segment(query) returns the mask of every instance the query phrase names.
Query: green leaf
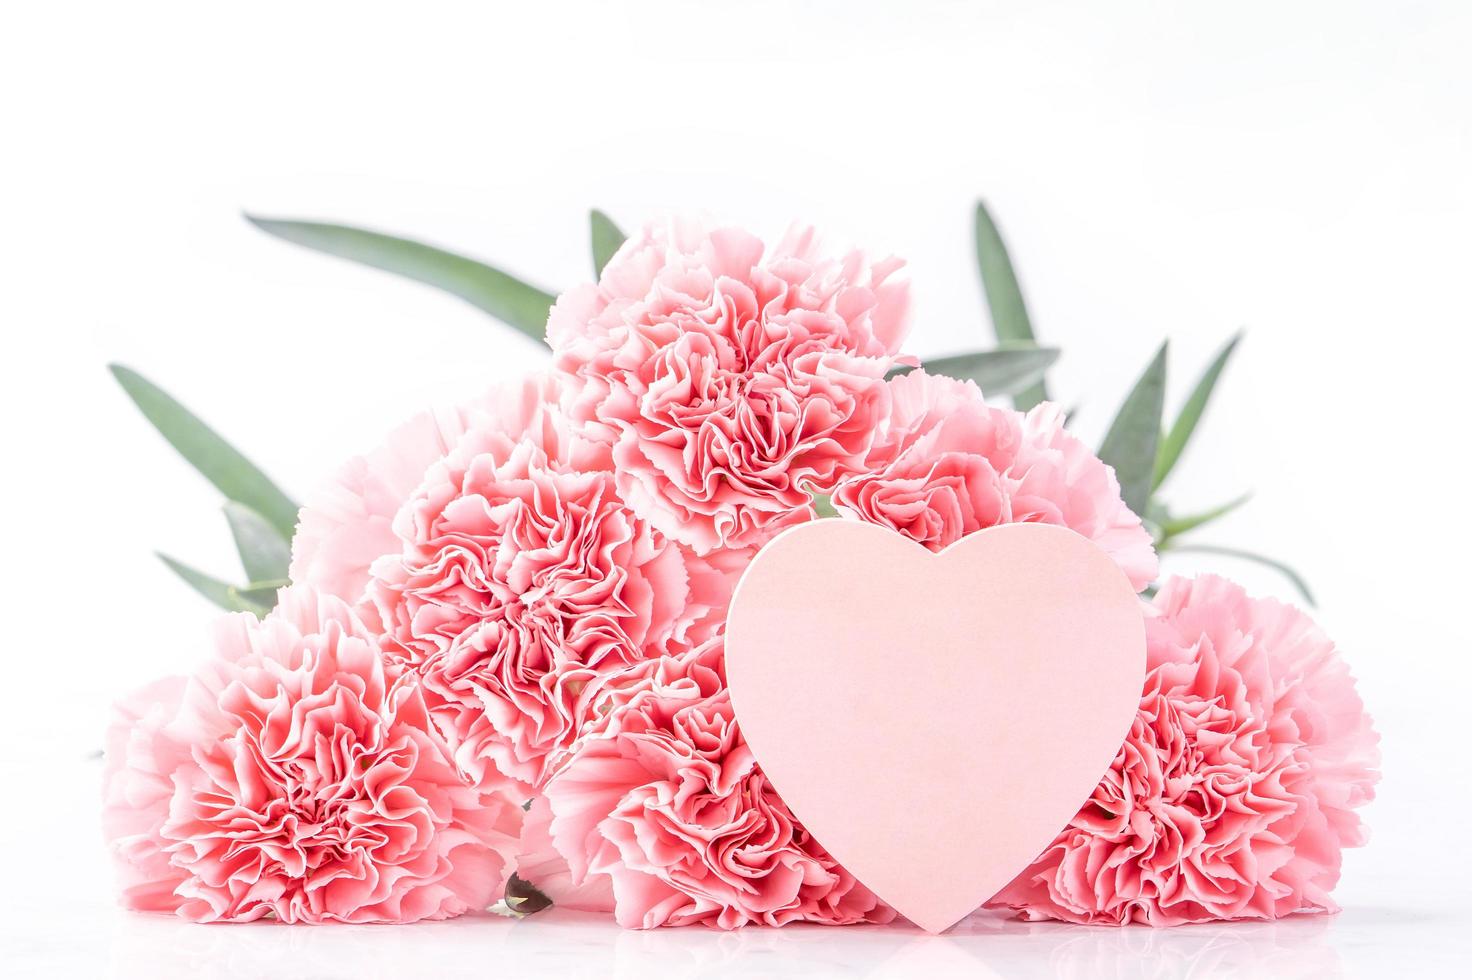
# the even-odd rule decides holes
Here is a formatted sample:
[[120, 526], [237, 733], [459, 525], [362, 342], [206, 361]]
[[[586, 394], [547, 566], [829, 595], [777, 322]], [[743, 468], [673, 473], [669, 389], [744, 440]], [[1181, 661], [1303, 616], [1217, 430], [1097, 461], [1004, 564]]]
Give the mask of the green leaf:
[[625, 235], [612, 220], [602, 211], [594, 209], [590, 211], [591, 243], [595, 276], [601, 276], [603, 269], [626, 239]]
[[1166, 378], [1166, 360], [1168, 345], [1166, 341], [1160, 348], [1123, 403], [1101, 445], [1098, 454], [1103, 461], [1114, 468], [1126, 505], [1137, 514], [1144, 515], [1150, 498]]
[[818, 519], [835, 518], [839, 516], [831, 500], [831, 494], [813, 493], [813, 504], [814, 510]]
[[[975, 207], [974, 229], [977, 260], [996, 338], [1001, 345], [1033, 345], [1035, 338], [1022, 294], [1005, 244], [984, 203], [979, 201]], [[1046, 386], [1040, 381], [1015, 394], [1014, 401], [1017, 408], [1024, 411], [1047, 399]]]
[[286, 581], [274, 582], [258, 582], [243, 586], [232, 585], [182, 563], [161, 552], [157, 556], [176, 574], [205, 598], [224, 610], [249, 612], [263, 618], [275, 604], [275, 589], [285, 585]]
[[1247, 502], [1253, 495], [1249, 492], [1222, 505], [1200, 513], [1178, 517], [1166, 515], [1160, 522], [1163, 538], [1168, 540], [1218, 519], [1235, 510]]
[[1177, 552], [1190, 552], [1219, 555], [1254, 562], [1272, 568], [1289, 580], [1310, 606], [1316, 606], [1316, 602], [1304, 578], [1288, 565], [1257, 553], [1234, 548], [1199, 544], [1176, 545], [1173, 550]]
[[258, 513], [283, 537], [289, 539], [293, 533], [299, 508], [260, 469], [168, 394], [134, 371], [119, 364], [111, 364], [108, 369], [145, 416], [179, 453], [229, 499], [241, 503]]
[[246, 214], [247, 220], [267, 233], [302, 246], [393, 273], [444, 290], [468, 302], [540, 342], [545, 342], [546, 319], [556, 297], [491, 266], [426, 244], [350, 226], [306, 221], [267, 219]]
[[275, 607], [279, 591], [291, 584], [288, 578], [274, 580], [254, 581], [242, 586], [231, 586], [232, 592], [251, 604], [264, 608], [268, 611]]
[[1200, 378], [1169, 432], [1162, 440], [1157, 457], [1153, 474], [1153, 486], [1159, 488], [1175, 465], [1191, 437], [1205, 409], [1224, 368], [1242, 337], [1240, 331], [1230, 339]]
[[227, 501], [223, 508], [248, 581], [282, 580], [287, 578], [290, 559], [290, 542], [281, 536], [273, 526], [257, 513], [244, 505], [234, 501]]
[[1019, 347], [976, 352], [932, 359], [924, 362], [923, 367], [929, 374], [941, 374], [962, 380], [973, 380], [986, 395], [1014, 395], [1039, 383], [1049, 367], [1058, 359], [1060, 351], [1055, 348]]

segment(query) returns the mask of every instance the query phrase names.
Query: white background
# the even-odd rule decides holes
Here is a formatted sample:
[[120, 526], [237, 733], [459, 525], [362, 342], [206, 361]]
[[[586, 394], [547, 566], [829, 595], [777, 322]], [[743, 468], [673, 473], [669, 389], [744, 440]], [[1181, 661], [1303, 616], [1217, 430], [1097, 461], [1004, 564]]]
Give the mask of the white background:
[[[30, 4], [8, 8], [0, 25], [0, 272], [4, 661], [0, 754], [0, 954], [23, 974], [397, 976], [423, 969], [522, 976], [759, 972], [1039, 975], [1433, 973], [1451, 969], [1467, 893], [1469, 623], [1468, 414], [1472, 7], [1454, 2], [1018, 3], [466, 4]], [[202, 656], [209, 611], [150, 556], [155, 547], [225, 575], [235, 568], [216, 493], [173, 455], [113, 386], [103, 365], [121, 359], [173, 390], [298, 495], [404, 415], [540, 362], [538, 348], [453, 298], [272, 241], [244, 224], [239, 211], [344, 220], [420, 236], [492, 260], [554, 289], [587, 277], [586, 209], [601, 206], [627, 227], [667, 210], [698, 208], [773, 236], [793, 217], [814, 220], [844, 239], [909, 258], [920, 312], [911, 348], [923, 356], [971, 347], [988, 337], [969, 241], [969, 208], [984, 194], [1008, 236], [1042, 337], [1066, 348], [1053, 385], [1093, 440], [1158, 341], [1172, 338], [1171, 405], [1232, 329], [1249, 335], [1170, 490], [1179, 508], [1207, 507], [1254, 488], [1255, 501], [1202, 538], [1274, 553], [1306, 573], [1385, 738], [1382, 795], [1365, 813], [1375, 839], [1347, 857], [1338, 919], [1149, 932], [1018, 926], [979, 916], [949, 939], [925, 943], [903, 930], [618, 933], [610, 923], [567, 916], [375, 930], [200, 928], [115, 913], [96, 828], [97, 749], [111, 698], [163, 672], [186, 670]], [[1291, 594], [1270, 571], [1220, 563], [1256, 591]]]

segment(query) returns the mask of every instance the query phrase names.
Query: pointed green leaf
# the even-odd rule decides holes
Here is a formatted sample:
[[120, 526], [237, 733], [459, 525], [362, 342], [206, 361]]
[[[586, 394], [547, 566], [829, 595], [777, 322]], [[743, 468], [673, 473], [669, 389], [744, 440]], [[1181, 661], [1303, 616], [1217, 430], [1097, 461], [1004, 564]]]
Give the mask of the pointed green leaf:
[[291, 584], [287, 578], [265, 581], [254, 581], [242, 586], [231, 586], [232, 594], [239, 596], [242, 600], [269, 611], [277, 605], [278, 594], [281, 589]]
[[295, 244], [393, 273], [444, 290], [468, 302], [540, 342], [545, 342], [546, 319], [556, 297], [493, 266], [422, 243], [351, 226], [305, 221], [266, 219], [246, 214], [247, 219], [261, 230]]
[[195, 569], [159, 552], [158, 557], [174, 572], [201, 595], [224, 610], [249, 612], [263, 618], [274, 605], [274, 583], [254, 583], [249, 586], [235, 586]]
[[264, 517], [281, 536], [289, 539], [296, 524], [298, 505], [289, 498], [257, 467], [168, 394], [134, 371], [119, 364], [111, 364], [108, 369], [145, 416], [179, 453], [229, 499], [245, 505]]
[[[1018, 281], [1004, 242], [984, 203], [979, 201], [976, 205], [974, 223], [976, 255], [996, 338], [999, 344], [1033, 345], [1035, 338]], [[1046, 386], [1040, 381], [1015, 394], [1014, 401], [1016, 408], [1024, 411], [1047, 399]]]
[[[922, 366], [927, 373], [974, 381], [986, 396], [1015, 394], [1034, 385], [1041, 380], [1047, 369], [1059, 358], [1060, 350], [1053, 348], [1020, 347], [1008, 349], [998, 349], [936, 358], [925, 361]], [[909, 372], [910, 368], [902, 368], [890, 373], [895, 376]]]
[[934, 359], [924, 363], [926, 371], [975, 382], [986, 395], [1016, 395], [1040, 385], [1049, 367], [1059, 359], [1060, 352], [1057, 348], [1020, 347], [985, 351]]
[[603, 269], [626, 239], [625, 235], [612, 220], [602, 211], [594, 209], [590, 211], [591, 243], [595, 276], [601, 276]]
[[1219, 555], [1254, 562], [1272, 568], [1289, 580], [1310, 606], [1316, 606], [1316, 602], [1304, 578], [1297, 572], [1286, 564], [1254, 552], [1233, 548], [1199, 544], [1186, 544], [1173, 547], [1175, 552], [1190, 552]]
[[1170, 430], [1161, 442], [1153, 474], [1153, 486], [1158, 488], [1170, 473], [1190, 439], [1209, 401], [1215, 386], [1232, 354], [1243, 336], [1239, 331], [1220, 351], [1199, 380]]
[[253, 510], [235, 501], [227, 501], [223, 508], [247, 578], [251, 582], [287, 579], [290, 560], [290, 545], [271, 524]]
[[1253, 495], [1249, 492], [1222, 505], [1200, 513], [1178, 517], [1167, 514], [1160, 522], [1163, 537], [1167, 539], [1175, 537], [1216, 520], [1235, 510], [1247, 502]]
[[813, 507], [818, 519], [822, 519], [839, 517], [838, 512], [832, 503], [831, 494], [813, 493]]
[[1145, 515], [1152, 487], [1152, 476], [1159, 434], [1166, 375], [1167, 342], [1162, 345], [1123, 403], [1100, 447], [1099, 456], [1105, 463], [1113, 467], [1126, 505], [1137, 514]]

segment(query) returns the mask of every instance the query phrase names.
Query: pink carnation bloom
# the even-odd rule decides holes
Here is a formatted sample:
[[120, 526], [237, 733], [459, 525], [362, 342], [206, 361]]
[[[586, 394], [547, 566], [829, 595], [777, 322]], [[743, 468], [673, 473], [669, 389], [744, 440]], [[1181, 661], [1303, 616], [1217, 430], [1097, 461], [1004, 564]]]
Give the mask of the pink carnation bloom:
[[291, 581], [354, 602], [363, 595], [373, 561], [401, 547], [392, 527], [395, 516], [419, 486], [430, 467], [444, 458], [472, 426], [498, 426], [514, 439], [545, 419], [545, 404], [558, 400], [560, 387], [551, 375], [536, 374], [499, 386], [465, 404], [421, 412], [391, 432], [384, 442], [366, 455], [352, 457], [304, 503], [292, 544]]
[[548, 335], [558, 369], [566, 375], [566, 410], [587, 435], [612, 446], [618, 490], [635, 512], [665, 534], [705, 554], [722, 547], [757, 546], [782, 526], [811, 518], [810, 491], [826, 492], [861, 463], [888, 408], [885, 378], [908, 328], [908, 287], [893, 275], [902, 263], [892, 258], [872, 264], [858, 251], [836, 259], [824, 256], [812, 229], [796, 229], [770, 250], [746, 231], [679, 225], [650, 227], [624, 245], [606, 267], [598, 284], [575, 288], [561, 297], [549, 316]]
[[735, 569], [693, 557], [627, 509], [616, 492], [606, 447], [573, 436], [558, 415], [540, 403], [532, 414], [509, 425], [504, 415], [493, 414], [466, 434], [448, 457], [434, 466], [395, 520], [396, 547], [374, 564], [367, 592], [383, 627], [385, 654], [420, 677], [436, 722], [454, 746], [459, 765], [476, 781], [509, 776], [531, 788], [544, 779], [548, 755], [576, 738], [599, 680], [646, 658], [685, 649], [709, 636], [722, 620]]
[[465, 431], [472, 411], [467, 407], [421, 412], [391, 432], [384, 443], [366, 455], [349, 458], [303, 505], [292, 544], [291, 581], [353, 602], [360, 596], [369, 576], [369, 567], [374, 560], [398, 546], [391, 527], [394, 515], [415, 489], [430, 466], [444, 456]]
[[1147, 676], [1138, 716], [1115, 761], [1085, 806], [1039, 858], [988, 904], [1019, 910], [1027, 919], [1057, 919], [1085, 923], [1166, 925], [1228, 919], [1275, 919], [1298, 912], [1336, 912], [1330, 892], [1338, 880], [1342, 848], [1362, 844], [1365, 837], [1355, 810], [1373, 797], [1379, 741], [1343, 661], [1326, 635], [1301, 611], [1276, 601], [1250, 598], [1234, 583], [1207, 575], [1194, 581], [1173, 578], [1161, 589], [1147, 622]]
[[1062, 413], [1047, 403], [1026, 414], [987, 404], [975, 384], [917, 371], [890, 381], [893, 406], [887, 429], [869, 455], [866, 472], [842, 481], [832, 499], [841, 514], [888, 527], [937, 552], [976, 530], [1007, 523], [1036, 522], [1065, 526], [1092, 540], [1115, 559], [1137, 590], [1149, 585], [1159, 569], [1151, 538], [1138, 517], [1124, 505], [1114, 472], [1064, 429]]
[[171, 912], [195, 921], [247, 921], [269, 916], [287, 922], [398, 922], [443, 918], [486, 907], [498, 897], [520, 824], [521, 809], [513, 799], [464, 784], [446, 745], [434, 734], [418, 686], [386, 669], [372, 637], [344, 603], [301, 587], [282, 591], [278, 609], [260, 623], [244, 613], [222, 618], [217, 637], [218, 655], [195, 678], [157, 683], [123, 706], [109, 738], [103, 825], [122, 872], [124, 905], [137, 910]]
[[793, 922], [836, 924], [890, 921], [894, 913], [838, 865], [799, 824], [765, 778], [736, 726], [722, 672], [723, 644], [719, 639], [684, 656], [647, 662], [618, 686], [605, 689], [597, 707], [598, 725], [578, 742], [546, 787], [553, 843], [567, 860], [572, 883], [592, 887], [601, 877], [611, 883], [616, 921], [627, 928], [701, 924], [728, 929], [750, 924], [781, 925]]
[[174, 793], [173, 773], [198, 767], [191, 756], [191, 743], [171, 725], [179, 711], [189, 682], [183, 677], [167, 677], [140, 690], [115, 706], [114, 717], [106, 735], [103, 819], [104, 834], [114, 854], [124, 907], [141, 911], [176, 912], [182, 902], [174, 890], [191, 878], [188, 871], [172, 864], [168, 841], [159, 836]]

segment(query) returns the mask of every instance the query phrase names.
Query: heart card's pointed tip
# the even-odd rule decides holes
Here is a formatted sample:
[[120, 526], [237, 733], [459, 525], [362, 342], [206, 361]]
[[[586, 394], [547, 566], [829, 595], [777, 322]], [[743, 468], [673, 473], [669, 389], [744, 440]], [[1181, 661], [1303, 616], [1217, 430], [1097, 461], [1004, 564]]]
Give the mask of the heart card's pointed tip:
[[957, 917], [928, 915], [922, 916], [914, 916], [906, 915], [907, 919], [920, 930], [931, 935], [942, 935], [967, 916], [963, 915]]

